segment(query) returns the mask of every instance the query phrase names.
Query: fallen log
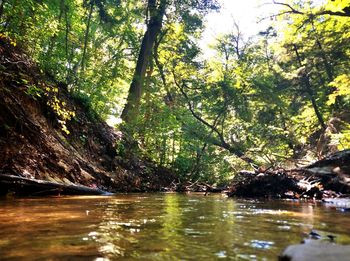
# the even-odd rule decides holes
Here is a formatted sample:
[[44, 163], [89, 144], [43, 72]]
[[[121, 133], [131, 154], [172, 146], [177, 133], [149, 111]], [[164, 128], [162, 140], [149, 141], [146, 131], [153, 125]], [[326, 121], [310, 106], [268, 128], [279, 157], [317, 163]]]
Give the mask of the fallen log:
[[350, 170], [350, 149], [346, 149], [346, 150], [336, 152], [312, 164], [305, 167], [305, 169], [307, 169], [317, 173], [322, 173], [326, 174], [337, 173], [342, 169], [346, 170]]
[[35, 196], [58, 195], [110, 195], [113, 194], [99, 189], [91, 188], [86, 186], [73, 184], [69, 185], [60, 183], [46, 181], [42, 180], [32, 179], [11, 175], [1, 174], [0, 177], [0, 195], [5, 195], [9, 193], [14, 194], [20, 196]]
[[343, 180], [344, 184], [350, 182], [349, 176], [350, 172], [350, 149], [340, 151], [332, 154], [325, 158], [305, 167], [304, 170], [308, 173], [315, 175], [322, 176], [326, 175], [335, 176], [340, 176]]
[[261, 197], [284, 198], [315, 198], [320, 199], [330, 197], [336, 197], [343, 194], [350, 194], [350, 149], [338, 152], [305, 167], [296, 169], [279, 169], [273, 170], [260, 168], [254, 171], [240, 171], [234, 178], [228, 195], [242, 197]]

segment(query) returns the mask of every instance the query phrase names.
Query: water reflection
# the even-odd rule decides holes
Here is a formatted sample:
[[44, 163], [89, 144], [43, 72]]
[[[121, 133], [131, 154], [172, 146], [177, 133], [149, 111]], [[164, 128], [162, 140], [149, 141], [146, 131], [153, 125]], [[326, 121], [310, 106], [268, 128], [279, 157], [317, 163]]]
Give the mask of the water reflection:
[[277, 256], [286, 245], [300, 242], [301, 238], [312, 229], [317, 230], [324, 238], [328, 234], [335, 234], [339, 243], [350, 243], [349, 231], [350, 225], [348, 221], [349, 213], [343, 213], [311, 203], [287, 202], [274, 201], [266, 202], [226, 199], [216, 196], [169, 194], [147, 194], [143, 195], [121, 195], [114, 197], [81, 197], [38, 199], [22, 199], [0, 201], [0, 250], [1, 260], [124, 260], [275, 260]]

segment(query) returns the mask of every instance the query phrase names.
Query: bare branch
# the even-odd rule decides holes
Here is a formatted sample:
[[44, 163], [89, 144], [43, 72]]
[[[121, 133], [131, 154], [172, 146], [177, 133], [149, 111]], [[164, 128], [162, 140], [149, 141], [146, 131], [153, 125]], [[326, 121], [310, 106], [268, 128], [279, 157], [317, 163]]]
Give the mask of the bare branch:
[[274, 0], [273, 1], [273, 3], [279, 5], [285, 6], [289, 8], [291, 10], [288, 12], [292, 13], [297, 14], [304, 14], [304, 13], [298, 10], [297, 10], [290, 5], [285, 3], [278, 2]]
[[248, 163], [253, 163], [253, 160], [249, 158], [244, 156], [244, 152], [242, 150], [239, 143], [237, 143], [232, 145], [228, 143], [227, 142], [224, 137], [222, 132], [217, 128], [217, 124], [220, 124], [219, 118], [220, 120], [221, 115], [225, 110], [226, 105], [224, 107], [214, 121], [213, 125], [201, 117], [196, 113], [190, 100], [187, 94], [184, 89], [185, 83], [180, 84], [176, 79], [178, 79], [173, 71], [174, 80], [175, 84], [178, 88], [186, 100], [187, 105], [193, 117], [207, 127], [213, 132], [217, 135], [218, 139], [214, 139], [209, 142], [214, 145], [222, 148], [226, 150], [240, 158]]
[[[341, 11], [322, 10], [322, 9], [317, 12], [313, 13], [315, 14], [309, 13], [305, 13], [292, 7], [291, 5], [284, 3], [278, 2], [274, 0], [273, 1], [274, 4], [284, 6], [290, 9], [276, 15], [270, 16], [270, 18], [271, 18], [285, 14], [295, 14], [312, 16], [329, 15], [333, 16], [350, 17], [350, 6], [346, 7]], [[265, 19], [267, 18], [264, 18], [261, 20]]]
[[328, 10], [324, 10], [326, 11], [321, 11], [315, 14], [316, 15], [327, 15], [325, 14], [335, 16], [347, 17], [350, 17], [350, 12], [348, 11], [342, 12], [338, 12], [340, 11], [335, 12]]

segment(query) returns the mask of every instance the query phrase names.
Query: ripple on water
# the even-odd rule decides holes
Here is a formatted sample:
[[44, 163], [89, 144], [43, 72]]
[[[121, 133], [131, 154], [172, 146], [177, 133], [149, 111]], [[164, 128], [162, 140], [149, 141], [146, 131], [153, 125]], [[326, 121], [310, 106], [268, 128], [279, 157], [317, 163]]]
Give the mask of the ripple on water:
[[239, 254], [238, 253], [237, 258], [239, 258], [239, 260], [257, 260], [257, 256], [255, 255], [243, 254]]
[[271, 248], [274, 244], [275, 243], [271, 241], [255, 240], [251, 240], [250, 243], [246, 243], [243, 245], [254, 247], [252, 248], [263, 249], [267, 249]]
[[337, 243], [349, 244], [350, 238], [347, 232], [350, 228], [349, 215], [319, 206], [312, 209], [305, 203], [290, 205], [283, 202], [275, 202], [237, 201], [233, 199], [216, 201], [214, 196], [206, 197], [175, 195], [145, 194], [145, 196], [121, 195], [114, 198], [92, 199], [46, 199], [46, 203], [41, 200], [37, 202], [27, 201], [20, 205], [5, 201], [0, 206], [0, 244], [1, 260], [29, 260], [35, 250], [38, 260], [58, 259], [64, 261], [73, 260], [77, 256], [86, 255], [93, 256], [92, 260], [99, 261], [134, 260], [274, 260], [287, 244], [297, 243], [314, 228], [326, 240], [328, 234], [335, 235]]
[[254, 215], [264, 214], [273, 215], [279, 215], [288, 214], [288, 211], [280, 210], [264, 209], [251, 209], [251, 212], [250, 213]]
[[291, 229], [291, 226], [285, 225], [283, 226], [278, 226], [277, 228], [281, 230], [288, 231]]
[[227, 255], [226, 251], [220, 251], [214, 254], [219, 258], [226, 258], [227, 256]]

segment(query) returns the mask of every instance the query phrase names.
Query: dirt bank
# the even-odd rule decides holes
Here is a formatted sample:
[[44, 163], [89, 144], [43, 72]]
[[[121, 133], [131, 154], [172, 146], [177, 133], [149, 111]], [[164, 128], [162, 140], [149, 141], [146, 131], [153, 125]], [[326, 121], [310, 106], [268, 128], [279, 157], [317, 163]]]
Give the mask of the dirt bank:
[[[78, 184], [111, 192], [122, 191], [150, 191], [159, 190], [168, 185], [175, 179], [169, 170], [157, 167], [153, 162], [143, 160], [134, 155], [119, 155], [115, 146], [122, 141], [122, 134], [117, 132], [103, 121], [87, 112], [86, 107], [78, 99], [73, 99], [64, 84], [48, 80], [30, 59], [7, 39], [0, 36], [0, 174], [13, 175], [20, 177], [57, 182], [69, 185]], [[9, 192], [1, 190], [2, 194]], [[20, 189], [16, 192], [20, 194]]]

